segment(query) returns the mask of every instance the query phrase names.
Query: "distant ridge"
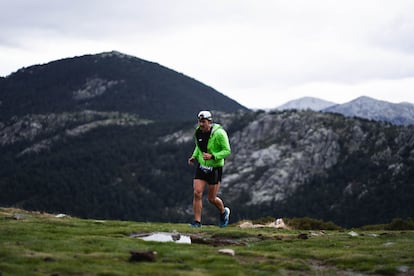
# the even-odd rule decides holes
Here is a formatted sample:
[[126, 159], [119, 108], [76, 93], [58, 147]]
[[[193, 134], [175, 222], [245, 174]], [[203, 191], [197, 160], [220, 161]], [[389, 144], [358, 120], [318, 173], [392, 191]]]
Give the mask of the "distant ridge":
[[349, 102], [342, 104], [333, 106], [323, 109], [323, 112], [330, 112], [339, 113], [349, 117], [352, 116], [379, 121], [383, 121], [388, 122], [399, 125], [405, 125], [414, 124], [414, 105], [406, 102], [402, 103], [392, 103], [371, 98], [366, 96], [362, 96], [355, 99]]
[[375, 99], [367, 96], [362, 96], [343, 104], [337, 104], [317, 98], [309, 97], [305, 97], [290, 101], [276, 108], [278, 110], [287, 110], [291, 109], [304, 110], [310, 110], [326, 112], [338, 113], [348, 117], [358, 117], [378, 121], [389, 122], [398, 125], [407, 125], [414, 124], [414, 104], [405, 102], [401, 103], [392, 103]]
[[276, 109], [281, 110], [295, 109], [300, 110], [304, 110], [311, 109], [309, 110], [319, 111], [323, 109], [327, 108], [331, 106], [336, 105], [336, 103], [317, 98], [313, 97], [304, 97], [294, 100], [292, 100], [276, 108]]

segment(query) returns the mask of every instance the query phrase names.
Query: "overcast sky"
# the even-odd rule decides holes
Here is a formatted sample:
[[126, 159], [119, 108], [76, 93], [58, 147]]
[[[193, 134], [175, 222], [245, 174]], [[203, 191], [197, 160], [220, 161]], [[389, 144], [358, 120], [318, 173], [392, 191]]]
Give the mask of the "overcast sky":
[[270, 108], [278, 106], [290, 100], [306, 96], [316, 97], [338, 103], [343, 103], [363, 95], [393, 102], [414, 102], [414, 1], [408, 0], [207, 0], [71, 0], [0, 0], [0, 76], [6, 76], [22, 67], [50, 62], [57, 59], [114, 50], [158, 63], [194, 78], [210, 86], [250, 108]]

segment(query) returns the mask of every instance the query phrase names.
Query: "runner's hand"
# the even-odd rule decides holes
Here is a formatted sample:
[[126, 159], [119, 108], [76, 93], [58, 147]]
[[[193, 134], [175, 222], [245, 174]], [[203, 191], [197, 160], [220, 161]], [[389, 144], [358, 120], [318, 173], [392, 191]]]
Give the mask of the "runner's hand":
[[204, 160], [208, 160], [212, 159], [213, 155], [209, 153], [203, 153], [203, 158]]
[[194, 165], [194, 161], [195, 161], [194, 157], [190, 157], [188, 160], [188, 164], [192, 166]]

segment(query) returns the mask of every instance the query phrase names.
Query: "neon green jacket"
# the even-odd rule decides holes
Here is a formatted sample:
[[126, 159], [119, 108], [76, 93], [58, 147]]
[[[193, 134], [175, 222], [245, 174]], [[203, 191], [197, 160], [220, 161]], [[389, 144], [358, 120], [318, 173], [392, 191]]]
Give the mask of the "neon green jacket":
[[[195, 145], [196, 145], [192, 155], [199, 163], [201, 165], [209, 167], [224, 167], [224, 160], [231, 152], [229, 140], [226, 132], [221, 125], [213, 123], [211, 133], [207, 146], [207, 152], [213, 155], [215, 159], [209, 160], [203, 160], [203, 153], [198, 146], [197, 139], [196, 141], [196, 136], [194, 133]], [[199, 128], [199, 125], [196, 129], [196, 132]]]

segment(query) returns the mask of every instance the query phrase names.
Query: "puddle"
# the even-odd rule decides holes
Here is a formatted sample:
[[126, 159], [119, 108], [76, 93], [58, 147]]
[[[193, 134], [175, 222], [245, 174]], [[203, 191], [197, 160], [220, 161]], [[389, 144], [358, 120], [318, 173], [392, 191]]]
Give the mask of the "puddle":
[[130, 237], [137, 238], [139, 238], [146, 241], [167, 242], [172, 242], [184, 244], [191, 244], [191, 240], [190, 236], [186, 235], [181, 235], [180, 233], [174, 232], [171, 233], [167, 232], [157, 232], [153, 233], [139, 234], [134, 234], [130, 235]]

